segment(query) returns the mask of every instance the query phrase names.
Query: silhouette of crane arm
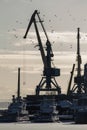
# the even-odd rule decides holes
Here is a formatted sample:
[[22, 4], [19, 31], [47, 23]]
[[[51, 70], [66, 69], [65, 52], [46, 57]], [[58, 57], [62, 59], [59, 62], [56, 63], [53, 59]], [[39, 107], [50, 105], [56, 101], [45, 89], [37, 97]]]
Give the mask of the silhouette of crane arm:
[[25, 34], [24, 37], [25, 38], [26, 38], [30, 28], [33, 22], [34, 24], [34, 25], [36, 33], [39, 46], [39, 48], [41, 55], [44, 66], [44, 68], [47, 68], [47, 62], [45, 54], [42, 43], [38, 29], [36, 22], [35, 16], [36, 16], [37, 13], [38, 15], [38, 11], [36, 9], [31, 17], [30, 21]]
[[54, 56], [53, 53], [50, 41], [49, 40], [48, 36], [45, 29], [42, 21], [39, 15], [38, 11], [37, 10], [37, 15], [40, 23], [42, 27], [42, 28], [47, 40], [46, 44], [50, 47], [51, 53], [52, 58]]
[[36, 13], [37, 15], [37, 10], [35, 10], [31, 17], [30, 21], [27, 28], [26, 32], [23, 38], [26, 38], [30, 28], [35, 18]]

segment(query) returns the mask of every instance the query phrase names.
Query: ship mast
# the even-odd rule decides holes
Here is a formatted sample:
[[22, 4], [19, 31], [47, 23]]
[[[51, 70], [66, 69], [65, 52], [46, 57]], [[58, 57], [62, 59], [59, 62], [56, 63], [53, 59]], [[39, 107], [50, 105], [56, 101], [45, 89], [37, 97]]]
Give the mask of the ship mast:
[[20, 97], [20, 68], [18, 68], [18, 85], [17, 96], [18, 100]]

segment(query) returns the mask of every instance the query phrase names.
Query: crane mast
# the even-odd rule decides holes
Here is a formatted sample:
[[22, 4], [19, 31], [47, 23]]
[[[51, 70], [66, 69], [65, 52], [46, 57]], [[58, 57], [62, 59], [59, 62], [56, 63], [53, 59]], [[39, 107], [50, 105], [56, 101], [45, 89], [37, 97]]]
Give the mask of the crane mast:
[[77, 76], [81, 76], [81, 62], [80, 49], [80, 35], [79, 31], [80, 33], [80, 28], [77, 28]]
[[[81, 73], [81, 62], [80, 49], [80, 28], [77, 28], [77, 77], [75, 78], [77, 81], [78, 91], [76, 92], [81, 93], [81, 78], [82, 80]], [[78, 76], [78, 80], [77, 78]]]
[[[60, 92], [61, 94], [61, 90], [59, 86], [56, 81], [55, 77], [58, 76], [60, 76], [60, 69], [59, 69], [52, 67], [51, 63], [52, 61], [52, 57], [54, 56], [52, 50], [51, 44], [50, 42], [47, 34], [41, 19], [38, 11], [36, 10], [35, 10], [31, 17], [30, 21], [27, 28], [26, 32], [24, 36], [24, 38], [26, 38], [30, 28], [33, 22], [34, 25], [37, 37], [39, 48], [41, 55], [44, 67], [43, 74], [42, 78], [39, 84], [38, 86], [37, 84], [36, 91], [36, 95], [39, 95], [40, 91], [57, 91], [59, 95]], [[37, 24], [36, 17], [35, 17], [37, 14], [37, 17], [41, 25], [43, 31], [46, 37], [46, 53], [45, 53], [41, 39], [41, 36], [40, 36]]]
[[[72, 86], [68, 86], [68, 90], [67, 94], [70, 95], [71, 94], [72, 95], [76, 93], [78, 95], [80, 95], [82, 93], [86, 93], [87, 91], [87, 87], [86, 89], [87, 86], [85, 86], [84, 79], [84, 75], [81, 74], [81, 66], [82, 60], [81, 62], [80, 48], [80, 28], [77, 28], [77, 74], [74, 78], [74, 84], [72, 88], [70, 87]], [[74, 69], [73, 72], [74, 74]]]

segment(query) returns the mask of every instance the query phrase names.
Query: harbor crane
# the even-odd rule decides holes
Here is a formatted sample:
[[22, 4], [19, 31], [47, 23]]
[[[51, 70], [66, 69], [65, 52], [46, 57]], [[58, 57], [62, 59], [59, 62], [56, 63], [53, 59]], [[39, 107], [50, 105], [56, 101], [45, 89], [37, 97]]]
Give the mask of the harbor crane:
[[[34, 25], [36, 34], [38, 42], [38, 44], [41, 55], [44, 67], [43, 74], [42, 78], [40, 82], [36, 87], [36, 95], [39, 95], [40, 93], [40, 91], [48, 91], [53, 92], [51, 91], [55, 92], [54, 91], [58, 93], [59, 94], [61, 93], [61, 89], [57, 82], [55, 78], [56, 76], [60, 76], [60, 69], [53, 67], [52, 66], [52, 59], [54, 55], [52, 49], [51, 44], [49, 40], [48, 36], [44, 27], [43, 22], [40, 17], [38, 10], [35, 10], [31, 17], [30, 21], [27, 28], [26, 32], [24, 36], [24, 38], [26, 38], [30, 28], [33, 23]], [[44, 51], [44, 49], [41, 38], [38, 28], [37, 23], [38, 23], [36, 19], [36, 15], [37, 17], [37, 18], [41, 26], [46, 38], [46, 48]]]
[[86, 73], [87, 71], [86, 67], [85, 67], [84, 71], [84, 75], [81, 74], [81, 65], [82, 61], [80, 53], [80, 28], [77, 28], [77, 74], [75, 78], [74, 76], [74, 84], [72, 88], [71, 87], [72, 78], [74, 73], [75, 67], [75, 63], [73, 66], [72, 73], [71, 71], [71, 76], [68, 87], [67, 94], [68, 95], [72, 95], [76, 93], [78, 95], [82, 94], [83, 93], [87, 93], [87, 85], [85, 85], [85, 80], [84, 79], [86, 75], [87, 78], [87, 73], [85, 75], [85, 70], [86, 68]]

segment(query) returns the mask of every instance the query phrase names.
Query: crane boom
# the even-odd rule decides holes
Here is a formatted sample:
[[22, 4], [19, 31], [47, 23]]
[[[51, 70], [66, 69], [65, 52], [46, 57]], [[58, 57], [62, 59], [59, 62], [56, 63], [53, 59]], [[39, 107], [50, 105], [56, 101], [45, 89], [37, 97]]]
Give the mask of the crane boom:
[[68, 86], [67, 95], [71, 94], [70, 93], [71, 85], [74, 72], [75, 66], [75, 65], [74, 63], [72, 69], [70, 79]]
[[[25, 34], [24, 37], [25, 38], [26, 38], [30, 28], [33, 22], [34, 24], [34, 25], [37, 37], [38, 42], [40, 49], [42, 59], [44, 66], [44, 68], [47, 68], [47, 63], [45, 54], [42, 43], [39, 32], [37, 26], [36, 22], [35, 15], [39, 13], [38, 12], [36, 9], [31, 17], [30, 21]], [[39, 16], [38, 14], [39, 20], [40, 21], [41, 21]]]
[[37, 26], [35, 19], [34, 21], [35, 31], [36, 31], [38, 42], [40, 49], [42, 59], [44, 66], [44, 68], [47, 68], [47, 62], [45, 54], [41, 40], [39, 32]]
[[37, 10], [37, 14], [39, 21], [41, 24], [43, 31], [45, 34], [47, 41], [46, 45], [47, 43], [49, 47], [50, 45], [51, 57], [55, 56], [53, 54], [53, 52], [51, 47], [51, 43], [50, 42], [47, 34], [42, 21], [39, 15], [38, 11]]
[[48, 41], [49, 41], [49, 39], [45, 29], [43, 25], [43, 23], [40, 17], [38, 11], [37, 14], [39, 21], [41, 24], [43, 30]]
[[26, 38], [30, 28], [35, 18], [36, 13], [37, 15], [37, 10], [35, 10], [31, 17], [30, 21], [27, 28], [26, 32], [23, 38]]

